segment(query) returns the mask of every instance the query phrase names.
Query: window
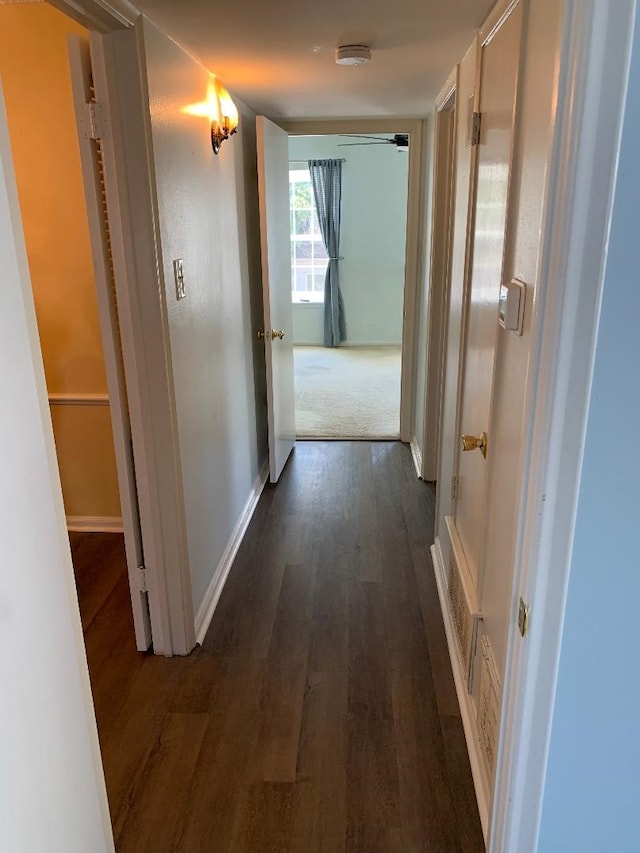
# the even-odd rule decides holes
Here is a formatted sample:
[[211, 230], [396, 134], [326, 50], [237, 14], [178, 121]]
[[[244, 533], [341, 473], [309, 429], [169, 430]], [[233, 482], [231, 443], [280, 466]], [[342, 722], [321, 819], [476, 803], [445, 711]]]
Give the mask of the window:
[[318, 224], [309, 169], [296, 169], [289, 172], [290, 199], [291, 266], [292, 272], [292, 299], [294, 303], [322, 303], [324, 299], [324, 282], [328, 259]]

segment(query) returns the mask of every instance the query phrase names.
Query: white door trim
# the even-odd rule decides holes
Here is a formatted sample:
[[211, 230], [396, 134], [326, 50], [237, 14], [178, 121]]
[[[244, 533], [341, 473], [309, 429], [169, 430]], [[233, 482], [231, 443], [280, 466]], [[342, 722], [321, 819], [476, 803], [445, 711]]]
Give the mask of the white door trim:
[[[552, 158], [548, 178], [549, 191], [544, 220], [525, 415], [526, 430], [511, 619], [495, 790], [488, 853], [537, 849], [537, 845], [556, 686], [597, 327], [619, 146], [621, 118], [625, 101], [635, 0], [607, 4], [592, 0], [567, 0]], [[532, 606], [529, 634], [523, 641], [516, 629], [517, 602], [521, 595]]]
[[[460, 112], [455, 102], [457, 91], [457, 66], [450, 75], [436, 99], [433, 119], [435, 124], [433, 137], [434, 141], [432, 190], [432, 215], [430, 264], [427, 295], [427, 353], [417, 353], [417, 358], [426, 358], [424, 388], [423, 439], [419, 454], [421, 460], [419, 474], [422, 479], [435, 482], [439, 476], [440, 436], [445, 375], [445, 363], [452, 261], [457, 141], [457, 126], [460, 116]], [[444, 114], [455, 110], [451, 131], [450, 150], [442, 154], [441, 126]], [[446, 232], [446, 269], [444, 273], [436, 267], [434, 246], [442, 237]], [[445, 193], [442, 192], [441, 171], [444, 167], [449, 177], [449, 185]], [[443, 200], [447, 210], [439, 209]]]
[[408, 133], [410, 138], [409, 155], [404, 300], [404, 309], [402, 344], [400, 423], [400, 440], [408, 444], [411, 440], [415, 393], [414, 372], [416, 355], [416, 302], [419, 282], [423, 274], [424, 260], [424, 204], [426, 167], [423, 145], [425, 122], [420, 119], [371, 119], [278, 121], [279, 125], [291, 135], [316, 135], [361, 133]]
[[[475, 216], [478, 173], [478, 159], [479, 145], [471, 145], [469, 183], [467, 210], [467, 227], [466, 231], [461, 313], [458, 370], [456, 380], [456, 407], [454, 437], [456, 448], [461, 429], [461, 401], [465, 377], [465, 349], [467, 336], [468, 312], [472, 276], [475, 229]], [[472, 102], [472, 111], [478, 113], [480, 106], [482, 43], [477, 35], [475, 40], [476, 66]], [[458, 101], [458, 121], [466, 121], [470, 103], [463, 103], [459, 96]], [[452, 476], [458, 482], [458, 464], [459, 454], [454, 450]], [[457, 498], [451, 498], [450, 514], [455, 518]], [[450, 483], [441, 484], [440, 491], [452, 488]], [[441, 511], [438, 494], [436, 500], [436, 512]], [[460, 66], [458, 66], [458, 92], [460, 80]], [[440, 470], [437, 477], [440, 481]], [[447, 323], [449, 318], [447, 313]]]
[[458, 85], [458, 65], [456, 65], [443, 85], [435, 100], [435, 110], [439, 112], [447, 108], [457, 91]]
[[152, 646], [152, 631], [148, 598], [141, 586], [141, 573], [139, 568], [144, 562], [131, 433], [114, 290], [114, 283], [111, 271], [108, 220], [105, 215], [98, 161], [98, 143], [103, 147], [109, 144], [108, 139], [93, 140], [86, 114], [87, 106], [91, 99], [90, 82], [92, 75], [90, 48], [85, 37], [75, 34], [67, 36], [73, 97], [78, 132], [79, 150], [94, 272], [94, 279], [108, 392], [106, 403], [110, 409], [110, 418], [116, 464], [121, 513], [117, 527], [114, 520], [91, 517], [67, 517], [69, 530], [119, 530], [123, 532], [131, 598], [136, 647], [141, 651], [147, 651]]
[[[464, 256], [461, 274], [462, 284], [460, 315], [460, 336], [455, 372], [452, 377], [448, 350], [451, 327], [451, 298], [453, 283], [451, 275], [445, 311], [445, 330], [442, 389], [441, 400], [444, 406], [448, 378], [455, 390], [456, 401], [453, 430], [454, 446], [452, 450], [451, 467], [445, 482], [443, 476], [443, 447], [445, 439], [443, 432], [444, 408], [441, 414], [438, 457], [436, 504], [435, 510], [436, 526], [436, 540], [440, 535], [439, 520], [455, 513], [455, 499], [453, 495], [453, 484], [457, 479], [457, 437], [460, 433], [460, 399], [463, 368], [464, 341], [466, 337], [466, 321], [474, 229], [476, 181], [478, 146], [470, 146], [468, 188], [466, 201], [467, 209], [464, 243]], [[470, 106], [475, 112], [479, 101], [479, 89], [478, 82], [480, 50], [477, 37], [472, 42], [464, 56], [455, 68], [436, 101], [436, 108], [446, 101], [449, 82], [453, 77], [456, 94], [456, 121], [454, 195], [452, 202], [455, 207], [458, 190], [457, 182], [459, 177], [460, 165], [458, 161], [458, 137], [460, 132], [459, 123], [467, 121], [467, 114]], [[461, 70], [471, 51], [475, 51], [475, 72], [473, 86], [472, 105], [468, 100], [468, 92], [462, 91]], [[455, 242], [455, 214], [454, 210], [453, 237]], [[454, 243], [451, 256], [453, 262], [456, 248]], [[443, 504], [447, 509], [442, 512]]]
[[102, 91], [110, 134], [104, 148], [106, 196], [108, 201], [119, 319], [132, 434], [141, 525], [149, 589], [149, 601], [155, 654], [188, 654], [195, 645], [195, 626], [189, 569], [174, 390], [159, 233], [143, 38], [140, 13], [123, 0], [54, 0], [56, 6], [92, 31], [93, 74]]
[[140, 15], [140, 10], [127, 0], [46, 0], [53, 6], [57, 8], [89, 30], [102, 34], [106, 34], [121, 29], [133, 26]]

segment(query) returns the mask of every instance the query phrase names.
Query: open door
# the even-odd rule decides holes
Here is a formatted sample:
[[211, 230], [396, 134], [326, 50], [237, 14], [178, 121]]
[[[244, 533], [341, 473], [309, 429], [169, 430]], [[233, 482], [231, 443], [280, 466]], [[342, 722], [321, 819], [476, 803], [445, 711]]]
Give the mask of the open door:
[[152, 634], [144, 566], [144, 558], [129, 416], [125, 386], [123, 363], [115, 295], [115, 287], [104, 183], [103, 137], [106, 132], [100, 106], [96, 101], [89, 43], [79, 36], [70, 36], [69, 41], [69, 54], [74, 103], [77, 122], [86, 203], [89, 225], [109, 398], [110, 411], [115, 451], [136, 642], [137, 649], [144, 652], [152, 646]]
[[265, 328], [258, 333], [264, 338], [266, 357], [270, 482], [276, 484], [295, 444], [295, 408], [293, 342], [293, 318], [291, 294], [291, 277], [288, 178], [288, 133], [261, 115], [257, 120], [257, 142], [263, 290]]

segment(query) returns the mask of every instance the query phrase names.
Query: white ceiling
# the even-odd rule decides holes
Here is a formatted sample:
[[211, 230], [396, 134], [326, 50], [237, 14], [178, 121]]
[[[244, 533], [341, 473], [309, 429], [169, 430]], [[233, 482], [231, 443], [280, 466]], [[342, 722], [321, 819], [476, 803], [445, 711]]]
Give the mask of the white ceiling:
[[[255, 109], [271, 117], [304, 118], [419, 116], [426, 114], [455, 63], [460, 59], [493, 4], [492, 0], [295, 0], [139, 0], [135, 2], [155, 23], [212, 72], [216, 73], [230, 90]], [[333, 60], [336, 46], [347, 43], [365, 43], [372, 47], [373, 61], [363, 67], [338, 67]]]

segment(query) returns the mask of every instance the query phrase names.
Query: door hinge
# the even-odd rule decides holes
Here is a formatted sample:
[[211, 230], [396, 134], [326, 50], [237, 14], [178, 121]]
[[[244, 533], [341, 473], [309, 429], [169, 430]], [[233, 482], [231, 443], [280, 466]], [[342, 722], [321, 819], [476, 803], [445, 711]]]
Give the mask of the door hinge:
[[84, 105], [84, 113], [80, 121], [80, 127], [82, 135], [85, 138], [96, 140], [104, 139], [107, 134], [108, 128], [107, 114], [103, 104], [92, 102]]
[[140, 592], [148, 592], [149, 588], [147, 582], [147, 571], [146, 566], [142, 565], [137, 568], [138, 578], [138, 588]]
[[481, 113], [477, 112], [473, 112], [472, 117], [471, 142], [471, 146], [475, 146], [480, 144], [481, 130]]
[[530, 611], [529, 605], [525, 603], [521, 596], [519, 600], [518, 619], [518, 625], [522, 638], [526, 637], [529, 625]]
[[451, 479], [451, 501], [456, 500], [458, 496], [458, 477], [454, 475]]

